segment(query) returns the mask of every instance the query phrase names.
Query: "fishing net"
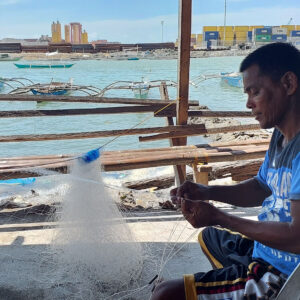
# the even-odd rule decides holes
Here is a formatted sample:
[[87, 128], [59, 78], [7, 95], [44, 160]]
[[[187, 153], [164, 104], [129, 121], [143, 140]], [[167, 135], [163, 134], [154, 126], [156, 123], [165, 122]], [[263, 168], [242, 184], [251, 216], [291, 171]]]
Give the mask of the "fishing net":
[[[160, 278], [164, 276], [174, 278], [182, 276], [182, 271], [177, 272], [173, 265], [168, 263], [179, 254], [183, 260], [182, 249], [195, 235], [196, 231], [189, 228], [179, 213], [168, 216], [175, 222], [167, 225], [163, 219], [151, 217], [142, 218], [132, 213], [122, 214], [116, 205], [117, 199], [107, 188], [101, 176], [99, 159], [92, 158], [91, 162], [78, 158], [73, 160], [68, 174], [62, 174], [44, 169], [35, 170], [41, 177], [2, 181], [0, 185], [0, 261], [1, 265], [0, 288], [0, 299], [142, 299], [149, 299], [153, 285], [148, 283], [155, 277]], [[137, 241], [137, 224], [139, 236]], [[26, 169], [30, 172], [34, 170]]]

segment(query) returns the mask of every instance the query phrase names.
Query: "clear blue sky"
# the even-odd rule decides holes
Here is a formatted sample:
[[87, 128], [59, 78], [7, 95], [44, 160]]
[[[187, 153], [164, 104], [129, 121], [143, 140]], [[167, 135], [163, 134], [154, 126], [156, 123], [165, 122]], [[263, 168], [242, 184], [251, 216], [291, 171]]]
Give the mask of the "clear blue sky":
[[[164, 20], [164, 41], [175, 41], [178, 31], [178, 0], [71, 0], [0, 0], [0, 39], [7, 37], [22, 38], [36, 38], [44, 34], [51, 35], [51, 22], [58, 20], [64, 25], [73, 22], [80, 22], [89, 35], [89, 41], [97, 39], [106, 39], [125, 43], [144, 42], [162, 42], [162, 30], [161, 21]], [[227, 25], [277, 25], [286, 24], [292, 18], [292, 24], [300, 24], [300, 0], [227, 0]], [[224, 0], [193, 0], [193, 33], [202, 33], [202, 26], [209, 25], [223, 25], [224, 19]]]

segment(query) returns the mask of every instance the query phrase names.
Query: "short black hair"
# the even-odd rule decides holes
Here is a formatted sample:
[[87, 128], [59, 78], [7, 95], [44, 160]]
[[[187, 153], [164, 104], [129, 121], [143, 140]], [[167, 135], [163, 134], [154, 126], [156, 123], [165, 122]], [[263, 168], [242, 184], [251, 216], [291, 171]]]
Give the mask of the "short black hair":
[[240, 66], [240, 72], [243, 72], [247, 69], [253, 65], [258, 65], [261, 74], [269, 76], [274, 82], [278, 82], [281, 78], [286, 72], [290, 71], [296, 74], [299, 81], [300, 79], [300, 52], [297, 48], [290, 44], [281, 42], [275, 42], [277, 43], [272, 43], [262, 46], [251, 53], [243, 60]]

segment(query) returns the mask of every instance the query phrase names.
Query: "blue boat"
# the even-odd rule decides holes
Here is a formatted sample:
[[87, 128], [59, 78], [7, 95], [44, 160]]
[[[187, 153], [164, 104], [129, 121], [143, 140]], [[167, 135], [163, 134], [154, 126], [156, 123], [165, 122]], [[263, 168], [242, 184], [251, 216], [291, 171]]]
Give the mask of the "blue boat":
[[139, 60], [139, 58], [137, 57], [129, 57], [126, 59], [132, 61], [135, 60]]
[[68, 90], [65, 89], [61, 90], [51, 91], [47, 92], [43, 92], [36, 89], [33, 89], [32, 87], [31, 92], [35, 95], [64, 95], [68, 93]]
[[242, 88], [243, 86], [242, 75], [241, 77], [240, 73], [228, 73], [222, 72], [221, 75], [221, 81], [233, 87]]

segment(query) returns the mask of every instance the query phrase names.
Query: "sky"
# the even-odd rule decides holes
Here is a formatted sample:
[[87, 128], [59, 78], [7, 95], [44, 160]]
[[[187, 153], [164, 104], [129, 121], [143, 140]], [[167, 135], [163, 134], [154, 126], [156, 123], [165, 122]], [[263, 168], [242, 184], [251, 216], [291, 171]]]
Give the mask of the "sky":
[[[71, 22], [80, 22], [89, 35], [89, 41], [101, 39], [106, 39], [111, 42], [116, 41], [123, 43], [150, 42], [174, 42], [178, 35], [178, 0], [68, 0], [0, 0], [0, 39], [7, 38], [38, 38], [42, 35], [51, 35], [51, 23], [58, 20], [62, 26]], [[287, 24], [291, 19], [291, 24], [300, 26], [300, 0], [226, 0], [227, 8], [226, 24], [234, 26], [243, 25], [258, 25], [273, 26]], [[224, 12], [225, 0], [193, 0], [192, 27], [192, 33], [202, 33], [202, 27], [211, 25], [222, 26], [224, 22]]]

